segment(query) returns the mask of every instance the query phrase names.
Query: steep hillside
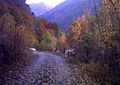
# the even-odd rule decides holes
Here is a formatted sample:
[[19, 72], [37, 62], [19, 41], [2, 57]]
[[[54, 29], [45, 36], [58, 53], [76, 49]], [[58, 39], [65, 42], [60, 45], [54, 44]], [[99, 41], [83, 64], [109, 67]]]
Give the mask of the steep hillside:
[[92, 10], [93, 6], [94, 6], [92, 1], [90, 0], [66, 0], [66, 1], [62, 3], [53, 9], [42, 15], [41, 17], [43, 17], [49, 21], [56, 22], [57, 22], [57, 23], [59, 27], [60, 28], [64, 30], [64, 31], [68, 30], [66, 28], [71, 24], [73, 20], [77, 18], [77, 17], [82, 15], [85, 9]]
[[37, 16], [39, 16], [44, 13], [50, 10], [51, 9], [53, 8], [49, 6], [44, 3], [39, 3], [37, 4], [29, 4], [30, 8], [31, 8], [32, 12], [35, 12], [33, 13]]
[[[18, 1], [14, 0], [0, 0], [0, 17], [3, 17], [4, 15], [9, 15], [14, 18], [13, 19], [13, 20], [15, 24], [16, 25], [29, 24], [30, 26], [32, 19], [32, 15], [31, 10], [29, 6], [28, 4], [27, 6], [26, 2], [25, 4], [26, 0], [16, 0]], [[10, 16], [6, 16], [8, 17]]]
[[[31, 24], [27, 21], [31, 19], [29, 18], [31, 14], [32, 13], [28, 10], [30, 10], [28, 5], [25, 4], [25, 0], [0, 0], [0, 65], [3, 64], [7, 64], [9, 65], [13, 63], [17, 60], [21, 60], [22, 59], [26, 56], [27, 56], [27, 53], [25, 53], [29, 43], [26, 42], [28, 42], [27, 37], [28, 36], [32, 34], [31, 32], [30, 34], [31, 30], [27, 29], [28, 28], [27, 25], [29, 24]], [[29, 32], [29, 35], [27, 33]], [[28, 44], [24, 44], [26, 43], [27, 43]]]
[[8, 3], [9, 5], [13, 5], [17, 7], [20, 7], [25, 9], [30, 10], [29, 5], [28, 6], [25, 2], [27, 1], [25, 0], [0, 0], [0, 4]]

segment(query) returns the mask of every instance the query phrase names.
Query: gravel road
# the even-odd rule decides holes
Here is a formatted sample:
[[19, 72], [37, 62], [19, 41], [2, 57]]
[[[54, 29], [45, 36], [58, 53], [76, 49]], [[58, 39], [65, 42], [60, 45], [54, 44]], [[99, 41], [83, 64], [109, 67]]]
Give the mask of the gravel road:
[[59, 56], [43, 52], [37, 52], [38, 57], [39, 58], [35, 60], [30, 64], [25, 67], [24, 70], [20, 71], [19, 70], [11, 71], [10, 70], [7, 74], [7, 77], [0, 81], [0, 85], [95, 85], [93, 81], [80, 69], [76, 68], [71, 68], [69, 64], [64, 60], [66, 59], [64, 59]]

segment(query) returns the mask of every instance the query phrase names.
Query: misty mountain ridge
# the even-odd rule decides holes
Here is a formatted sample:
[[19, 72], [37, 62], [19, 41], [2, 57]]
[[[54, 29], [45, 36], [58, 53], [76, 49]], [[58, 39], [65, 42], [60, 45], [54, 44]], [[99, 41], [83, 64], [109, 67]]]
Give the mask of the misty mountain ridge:
[[35, 12], [33, 13], [37, 16], [39, 16], [43, 14], [53, 8], [53, 7], [50, 6], [44, 3], [32, 3], [34, 4], [29, 4], [30, 7], [32, 12]]
[[73, 21], [74, 20], [78, 17], [82, 15], [83, 15], [85, 9], [90, 10], [88, 11], [92, 11], [94, 7], [94, 5], [92, 1], [94, 0], [67, 0], [65, 1], [49, 11], [40, 16], [40, 17], [44, 18], [49, 21], [51, 22], [55, 22], [57, 23], [59, 28], [65, 31], [69, 30], [67, 29], [68, 27]]

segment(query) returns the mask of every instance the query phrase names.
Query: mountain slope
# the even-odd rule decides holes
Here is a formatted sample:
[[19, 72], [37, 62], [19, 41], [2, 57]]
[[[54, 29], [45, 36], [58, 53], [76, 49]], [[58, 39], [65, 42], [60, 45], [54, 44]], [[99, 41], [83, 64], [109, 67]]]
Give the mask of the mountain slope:
[[53, 8], [43, 3], [39, 3], [37, 4], [29, 4], [30, 8], [31, 8], [32, 12], [35, 12], [33, 13], [37, 16], [39, 16], [44, 13], [50, 10], [51, 9]]
[[30, 11], [30, 8], [28, 4], [27, 6], [26, 2], [25, 4], [26, 0], [0, 0], [0, 4], [3, 4], [8, 3], [6, 4], [18, 7], [23, 8]]
[[66, 0], [66, 1], [57, 6], [53, 9], [47, 12], [41, 16], [39, 17], [42, 17], [48, 20], [48, 21], [55, 22], [58, 24], [59, 28], [63, 29], [64, 31], [68, 30], [66, 28], [71, 24], [73, 20], [82, 15], [85, 9], [92, 10], [93, 6], [94, 6], [91, 0]]

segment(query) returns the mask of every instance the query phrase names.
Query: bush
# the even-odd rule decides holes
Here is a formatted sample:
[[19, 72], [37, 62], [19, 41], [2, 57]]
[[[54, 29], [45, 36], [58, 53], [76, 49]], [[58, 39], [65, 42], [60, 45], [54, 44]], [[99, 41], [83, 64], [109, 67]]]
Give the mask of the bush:
[[101, 83], [103, 81], [107, 81], [108, 75], [107, 73], [109, 69], [108, 65], [104, 63], [98, 62], [94, 62], [87, 64], [83, 64], [84, 71], [85, 69], [88, 73], [89, 72], [90, 75], [89, 76], [94, 78], [97, 83]]
[[52, 51], [56, 46], [56, 38], [48, 31], [47, 31], [43, 34], [42, 39], [40, 43], [39, 49], [42, 50]]
[[[4, 33], [2, 33], [4, 34], [0, 36], [0, 58], [2, 62], [0, 63], [10, 63], [15, 60], [23, 59], [23, 57], [27, 56], [27, 51], [28, 47], [30, 47], [32, 43], [31, 34], [29, 30], [23, 27], [21, 28], [14, 28], [9, 31], [8, 31]], [[29, 31], [29, 35], [28, 33]]]

